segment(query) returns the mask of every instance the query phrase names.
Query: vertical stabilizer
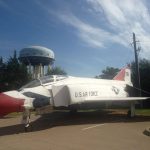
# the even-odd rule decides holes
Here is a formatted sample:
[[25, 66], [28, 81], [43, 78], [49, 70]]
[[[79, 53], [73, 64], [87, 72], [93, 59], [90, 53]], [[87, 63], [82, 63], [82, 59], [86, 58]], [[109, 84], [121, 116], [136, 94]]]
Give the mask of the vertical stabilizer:
[[118, 80], [128, 82], [126, 83], [131, 84], [131, 71], [129, 66], [125, 67], [122, 69], [121, 70], [113, 79], [114, 80]]

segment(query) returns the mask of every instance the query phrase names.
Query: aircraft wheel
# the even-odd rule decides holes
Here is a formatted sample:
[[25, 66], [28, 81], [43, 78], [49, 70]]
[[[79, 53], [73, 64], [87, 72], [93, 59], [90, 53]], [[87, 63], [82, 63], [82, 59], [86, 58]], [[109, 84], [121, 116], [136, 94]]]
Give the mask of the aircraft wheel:
[[28, 124], [24, 127], [24, 131], [27, 132], [31, 132], [32, 130], [32, 126], [29, 124]]

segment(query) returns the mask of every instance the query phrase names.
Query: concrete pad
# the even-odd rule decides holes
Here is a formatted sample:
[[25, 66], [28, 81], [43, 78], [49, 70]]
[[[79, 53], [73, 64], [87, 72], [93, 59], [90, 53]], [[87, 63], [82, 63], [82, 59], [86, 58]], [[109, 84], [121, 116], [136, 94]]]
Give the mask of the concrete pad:
[[5, 150], [9, 149], [14, 150], [42, 150], [40, 149], [49, 150], [92, 150], [90, 149], [99, 150], [99, 149], [108, 150], [108, 149], [115, 150], [125, 149], [132, 150], [134, 149], [139, 150], [149, 150], [150, 144], [150, 138], [143, 134], [144, 129], [150, 125], [150, 117], [140, 116], [131, 119], [127, 118], [125, 114], [114, 114], [98, 112], [80, 112], [75, 115], [71, 116], [68, 112], [56, 112], [42, 117], [34, 116], [32, 114], [32, 132], [25, 133], [23, 126], [19, 124], [21, 117], [19, 116], [0, 119], [0, 150]]
[[150, 128], [146, 128], [143, 133], [148, 136], [150, 136]]

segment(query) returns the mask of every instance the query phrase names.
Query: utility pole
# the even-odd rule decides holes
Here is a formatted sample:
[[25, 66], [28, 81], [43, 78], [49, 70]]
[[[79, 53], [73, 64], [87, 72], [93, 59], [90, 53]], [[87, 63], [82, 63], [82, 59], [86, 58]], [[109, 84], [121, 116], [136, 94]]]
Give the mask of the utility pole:
[[133, 42], [135, 57], [135, 61], [136, 73], [135, 71], [136, 75], [136, 88], [138, 88], [139, 89], [138, 96], [141, 96], [141, 88], [140, 77], [139, 66], [138, 57], [137, 50], [138, 52], [136, 45], [136, 41], [137, 43], [135, 33], [133, 33]]

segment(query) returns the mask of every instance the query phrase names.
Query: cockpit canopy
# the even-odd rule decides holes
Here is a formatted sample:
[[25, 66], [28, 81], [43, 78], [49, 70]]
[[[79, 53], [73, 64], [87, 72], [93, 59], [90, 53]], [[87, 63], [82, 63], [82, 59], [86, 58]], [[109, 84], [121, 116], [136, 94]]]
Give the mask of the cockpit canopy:
[[51, 75], [47, 76], [41, 77], [37, 79], [35, 79], [32, 81], [23, 86], [20, 90], [24, 89], [25, 88], [31, 88], [36, 87], [42, 85], [47, 85], [57, 81], [63, 80], [67, 78], [67, 76], [61, 75]]
[[43, 86], [43, 84], [48, 84], [49, 83], [58, 81], [63, 80], [67, 78], [67, 76], [63, 75], [50, 75], [48, 76], [41, 77], [37, 80], [39, 80]]

